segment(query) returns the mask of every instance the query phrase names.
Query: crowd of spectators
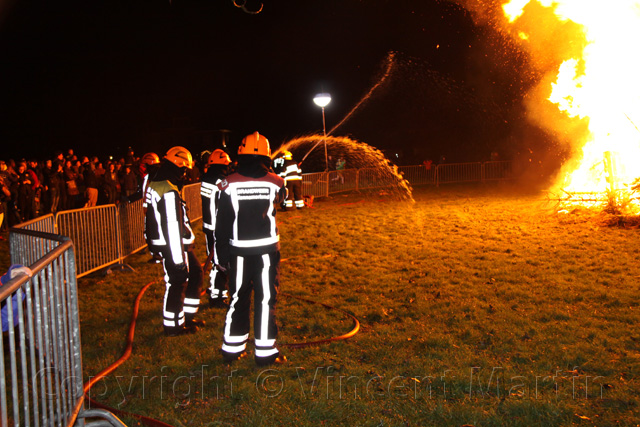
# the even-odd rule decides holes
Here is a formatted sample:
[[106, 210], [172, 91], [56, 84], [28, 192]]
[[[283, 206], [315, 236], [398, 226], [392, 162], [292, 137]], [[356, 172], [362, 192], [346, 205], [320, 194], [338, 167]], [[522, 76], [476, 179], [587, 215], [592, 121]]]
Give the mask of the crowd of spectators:
[[[97, 157], [77, 156], [72, 148], [65, 154], [60, 151], [56, 152], [53, 158], [44, 160], [32, 158], [28, 159], [0, 161], [0, 218], [4, 216], [0, 230], [5, 231], [12, 226], [47, 214], [61, 211], [106, 204], [127, 203], [136, 200], [141, 193], [142, 175], [140, 168], [140, 158], [135, 156], [133, 149], [129, 148], [125, 156], [119, 159], [110, 158], [102, 161]], [[199, 174], [196, 169], [196, 173], [188, 177], [189, 182], [199, 182]]]

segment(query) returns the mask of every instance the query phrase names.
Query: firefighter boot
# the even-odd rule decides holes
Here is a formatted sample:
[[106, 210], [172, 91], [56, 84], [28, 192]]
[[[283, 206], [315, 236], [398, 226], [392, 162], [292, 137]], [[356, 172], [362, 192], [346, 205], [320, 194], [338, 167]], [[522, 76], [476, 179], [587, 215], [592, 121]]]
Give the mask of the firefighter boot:
[[195, 318], [194, 316], [185, 316], [185, 327], [195, 327], [197, 331], [197, 329], [205, 326], [206, 324], [205, 320]]
[[209, 307], [214, 308], [227, 309], [229, 305], [227, 301], [223, 298], [221, 297], [217, 297], [219, 298], [209, 298]]
[[277, 353], [271, 356], [266, 357], [255, 358], [256, 365], [259, 367], [264, 367], [274, 365], [279, 365], [284, 364], [288, 361], [286, 356], [279, 354], [281, 353]]
[[164, 332], [167, 337], [173, 337], [191, 334], [195, 334], [198, 330], [198, 326], [194, 325], [189, 325], [185, 324], [177, 327], [165, 327]]
[[242, 351], [238, 353], [232, 353], [222, 350], [221, 349], [221, 353], [223, 358], [223, 362], [227, 364], [230, 364], [237, 360], [241, 359], [247, 355], [247, 351]]

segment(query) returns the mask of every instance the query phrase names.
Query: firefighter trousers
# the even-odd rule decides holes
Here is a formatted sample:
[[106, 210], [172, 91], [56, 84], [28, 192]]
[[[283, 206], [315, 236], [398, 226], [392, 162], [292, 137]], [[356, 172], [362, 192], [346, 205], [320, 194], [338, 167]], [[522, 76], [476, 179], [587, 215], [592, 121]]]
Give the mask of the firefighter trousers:
[[184, 270], [174, 264], [171, 256], [163, 257], [163, 265], [165, 273], [164, 279], [166, 284], [163, 306], [163, 324], [166, 331], [170, 332], [183, 327], [185, 322], [193, 319], [198, 311], [200, 299], [200, 290], [202, 285], [203, 275], [202, 267], [192, 250], [188, 249], [185, 253], [185, 259], [187, 260], [188, 274], [185, 274]]
[[[209, 280], [208, 291], [210, 299], [223, 298], [228, 298], [227, 283], [228, 279], [226, 273], [220, 271], [215, 267], [218, 263], [217, 257], [213, 256], [212, 260], [211, 269], [209, 275]], [[211, 251], [214, 250], [215, 242], [214, 230], [204, 229], [206, 239], [207, 255], [211, 257]]]
[[304, 207], [304, 200], [302, 194], [302, 179], [298, 180], [287, 180], [286, 185], [288, 192], [287, 200], [285, 202], [285, 208], [292, 208], [295, 202], [295, 207], [299, 209]]
[[222, 350], [223, 356], [227, 358], [242, 354], [246, 348], [249, 336], [250, 324], [251, 293], [254, 292], [254, 326], [255, 356], [257, 363], [261, 360], [275, 359], [279, 354], [276, 344], [277, 329], [276, 320], [276, 306], [279, 283], [279, 273], [280, 253], [278, 251], [266, 254], [244, 256], [232, 255], [230, 264], [229, 283], [229, 289], [231, 300], [225, 321]]

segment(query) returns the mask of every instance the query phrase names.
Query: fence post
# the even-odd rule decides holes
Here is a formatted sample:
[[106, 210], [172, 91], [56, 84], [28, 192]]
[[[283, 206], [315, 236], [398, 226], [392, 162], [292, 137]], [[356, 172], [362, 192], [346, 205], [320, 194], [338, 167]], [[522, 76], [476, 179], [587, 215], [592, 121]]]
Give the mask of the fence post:
[[439, 171], [440, 165], [436, 165], [435, 170], [435, 183], [436, 187], [439, 187]]
[[485, 162], [481, 162], [481, 183], [484, 183], [485, 181]]
[[325, 197], [329, 197], [329, 172], [327, 171], [324, 172], [324, 177], [326, 192]]
[[117, 244], [118, 264], [122, 265], [124, 260], [123, 253], [123, 249], [122, 234], [120, 218], [120, 208], [121, 204], [116, 206], [115, 210], [115, 218], [116, 240]]

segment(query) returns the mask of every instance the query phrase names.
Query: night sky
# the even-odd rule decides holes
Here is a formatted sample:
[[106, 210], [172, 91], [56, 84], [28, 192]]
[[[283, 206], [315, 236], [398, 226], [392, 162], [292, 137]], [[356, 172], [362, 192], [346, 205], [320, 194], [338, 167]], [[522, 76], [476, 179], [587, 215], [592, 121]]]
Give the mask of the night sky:
[[[228, 129], [231, 152], [246, 134], [258, 129], [276, 146], [296, 136], [322, 131], [321, 109], [311, 102], [316, 92], [331, 92], [333, 101], [326, 109], [327, 130], [339, 123], [382, 77], [390, 54], [394, 51], [392, 73], [334, 134], [347, 135], [381, 149], [399, 151], [407, 157], [434, 157], [444, 153], [451, 161], [485, 160], [494, 149], [509, 155], [519, 150], [514, 141], [523, 92], [533, 79], [523, 71], [527, 63], [512, 46], [489, 28], [476, 27], [466, 9], [448, 1], [358, 0], [265, 0], [260, 14], [247, 13], [231, 0], [127, 0], [39, 1], [15, 0], [3, 3], [0, 13], [0, 136], [5, 157], [50, 157], [56, 149], [74, 148], [78, 154], [121, 155], [130, 144], [139, 156], [149, 150], [161, 152], [178, 142], [195, 151], [219, 144], [218, 129]], [[258, 9], [260, 2], [246, 1], [246, 10]]]

